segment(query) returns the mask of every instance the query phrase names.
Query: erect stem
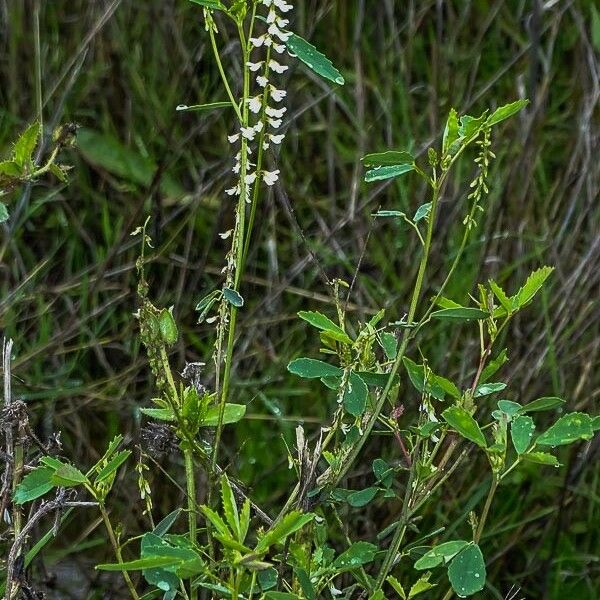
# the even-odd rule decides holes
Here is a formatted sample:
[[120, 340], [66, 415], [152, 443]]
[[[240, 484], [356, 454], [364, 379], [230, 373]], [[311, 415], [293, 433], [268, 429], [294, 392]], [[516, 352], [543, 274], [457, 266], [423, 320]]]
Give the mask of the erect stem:
[[480, 541], [486, 522], [493, 499], [497, 489], [499, 480], [495, 472], [492, 476], [492, 481], [482, 512], [474, 538], [474, 542], [477, 543]]
[[[193, 451], [186, 442], [184, 452], [186, 479], [187, 500], [188, 512], [188, 518], [189, 540], [193, 547], [196, 543], [197, 539], [196, 497]], [[190, 579], [190, 600], [196, 600], [198, 596], [198, 589], [192, 587], [192, 579]]]
[[[334, 487], [347, 473], [356, 459], [366, 441], [369, 437], [373, 427], [377, 421], [394, 384], [394, 381], [403, 359], [411, 336], [410, 329], [405, 329], [399, 349], [385, 386], [378, 399], [371, 415], [364, 428], [363, 433], [351, 448], [344, 460], [340, 469], [335, 475], [333, 481], [327, 481], [328, 487]], [[408, 326], [412, 323], [414, 319], [423, 287], [424, 277], [428, 263], [432, 243], [434, 226], [443, 178], [432, 181], [433, 189], [432, 206], [429, 218], [425, 242], [407, 317]], [[321, 477], [325, 479], [327, 472]]]
[[[113, 529], [110, 519], [103, 504], [100, 502], [99, 507], [101, 514], [104, 523], [112, 546], [118, 563], [122, 564], [123, 562], [121, 550]], [[122, 574], [131, 595], [134, 600], [139, 600], [139, 597], [132, 582], [128, 572], [122, 570]]]

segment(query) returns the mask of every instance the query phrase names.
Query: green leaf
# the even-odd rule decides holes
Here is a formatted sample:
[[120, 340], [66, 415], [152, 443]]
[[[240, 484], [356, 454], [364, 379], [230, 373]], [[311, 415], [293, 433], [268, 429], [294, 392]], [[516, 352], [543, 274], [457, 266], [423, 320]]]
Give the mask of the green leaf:
[[49, 170], [60, 182], [64, 183], [68, 182], [67, 172], [66, 167], [62, 167], [54, 162], [49, 165]]
[[310, 43], [295, 33], [292, 33], [285, 43], [290, 54], [298, 58], [314, 72], [322, 77], [342, 86], [345, 82], [343, 77], [340, 72], [336, 69], [328, 58], [320, 52]]
[[523, 406], [520, 411], [523, 414], [527, 413], [543, 411], [548, 410], [562, 406], [566, 401], [562, 399], [557, 397], [542, 397], [531, 402]]
[[205, 517], [213, 526], [217, 532], [221, 535], [225, 537], [232, 537], [229, 529], [225, 522], [218, 513], [207, 506], [204, 505], [200, 506], [200, 510]]
[[594, 432], [600, 430], [600, 414], [592, 419], [592, 427]]
[[461, 540], [456, 540], [443, 543], [433, 548], [427, 552], [419, 559], [415, 562], [414, 567], [415, 569], [420, 570], [431, 569], [443, 564], [447, 564], [450, 560], [465, 548], [468, 544], [468, 542]]
[[365, 506], [373, 500], [377, 494], [378, 488], [374, 487], [370, 487], [362, 490], [353, 492], [348, 495], [346, 499], [348, 503], [351, 506], [356, 508]]
[[479, 133], [487, 117], [487, 110], [479, 117], [475, 117], [468, 115], [461, 116], [459, 120], [460, 123], [459, 128], [459, 137], [463, 137], [467, 140]]
[[487, 443], [484, 435], [478, 424], [475, 420], [464, 408], [458, 406], [454, 406], [445, 410], [442, 414], [443, 419], [462, 436], [483, 448], [487, 448]]
[[220, 0], [188, 0], [194, 4], [196, 4], [212, 10], [227, 10]]
[[127, 562], [119, 563], [100, 564], [95, 567], [97, 570], [112, 571], [134, 571], [159, 567], [172, 566], [181, 562], [181, 558], [162, 556], [149, 556], [147, 557]]
[[36, 468], [24, 477], [21, 482], [17, 485], [14, 495], [14, 500], [16, 504], [22, 504], [38, 498], [42, 496], [52, 489], [55, 485], [52, 481], [52, 477], [54, 473], [54, 469], [46, 466]]
[[300, 529], [313, 520], [315, 515], [311, 513], [303, 513], [299, 511], [292, 511], [286, 515], [268, 531], [261, 537], [255, 549], [257, 553], [262, 553], [267, 551], [272, 545], [281, 543], [291, 534]]
[[361, 541], [354, 543], [345, 551], [335, 559], [331, 566], [337, 573], [342, 573], [354, 570], [363, 565], [372, 562], [378, 550], [377, 546], [367, 542]]
[[403, 164], [399, 165], [392, 165], [376, 167], [366, 172], [365, 177], [365, 182], [371, 182], [393, 178], [397, 177], [414, 170], [415, 168], [414, 164]]
[[498, 408], [510, 417], [512, 417], [519, 413], [519, 412], [523, 408], [521, 404], [508, 400], [499, 400], [498, 403]]
[[387, 488], [391, 486], [393, 480], [394, 472], [394, 468], [391, 466], [384, 460], [380, 458], [376, 458], [373, 462], [372, 466], [373, 472], [375, 476], [377, 481]]
[[63, 464], [60, 468], [55, 471], [52, 477], [52, 481], [55, 485], [65, 487], [70, 487], [89, 482], [88, 478], [78, 469], [72, 465], [68, 464]]
[[271, 567], [258, 572], [258, 579], [261, 589], [264, 591], [271, 589], [277, 585], [278, 573], [276, 569]]
[[427, 574], [422, 575], [420, 579], [411, 586], [408, 596], [408, 600], [409, 600], [424, 592], [436, 587], [437, 584], [433, 584], [428, 581], [431, 575], [430, 573], [425, 573]]
[[141, 413], [154, 419], [165, 421], [174, 421], [175, 417], [171, 409], [153, 408], [140, 408]]
[[223, 295], [226, 300], [232, 305], [237, 308], [243, 307], [244, 303], [244, 299], [236, 290], [226, 287], [223, 290]]
[[152, 532], [155, 536], [161, 537], [167, 533], [176, 521], [180, 515], [183, 509], [179, 508], [173, 511], [163, 518], [155, 527]]
[[299, 358], [290, 362], [287, 367], [288, 371], [303, 378], [317, 378], [335, 376], [341, 376], [343, 371], [339, 368], [319, 360], [307, 358]]
[[486, 570], [484, 558], [478, 545], [474, 544], [470, 544], [453, 559], [448, 568], [448, 576], [453, 590], [461, 597], [469, 596], [483, 589], [486, 579]]
[[352, 341], [342, 328], [337, 325], [322, 313], [314, 311], [298, 311], [298, 316], [316, 328], [326, 332], [331, 337], [336, 340], [346, 344], [352, 344]]
[[447, 308], [435, 311], [431, 313], [431, 318], [435, 318], [439, 319], [448, 320], [469, 321], [474, 319], [479, 320], [489, 318], [489, 313], [485, 311], [476, 308], [462, 307], [454, 307], [452, 308]]
[[361, 159], [365, 167], [373, 167], [390, 166], [408, 164], [414, 164], [414, 157], [409, 152], [403, 151], [384, 151], [386, 152], [368, 154]]
[[14, 162], [21, 167], [25, 167], [31, 163], [33, 158], [33, 153], [37, 144], [40, 133], [40, 124], [36, 121], [27, 127], [15, 143], [13, 151], [13, 158]]
[[104, 468], [102, 468], [96, 477], [95, 482], [97, 483], [106, 479], [116, 471], [127, 459], [131, 455], [131, 451], [125, 450], [116, 454], [108, 463]]
[[530, 103], [527, 99], [523, 99], [503, 106], [495, 110], [486, 120], [486, 126], [493, 126], [517, 113]]
[[535, 424], [532, 418], [528, 416], [519, 415], [511, 422], [511, 438], [515, 449], [518, 454], [523, 454], [530, 447], [535, 429]]
[[353, 416], [358, 417], [362, 415], [366, 408], [368, 394], [368, 390], [367, 386], [360, 376], [353, 372], [350, 372], [344, 393], [343, 400], [344, 407], [347, 412]]
[[[222, 424], [224, 425], [236, 423], [244, 417], [246, 412], [246, 406], [240, 404], [229, 403], [225, 404]], [[220, 407], [216, 405], [208, 408], [204, 419], [201, 424], [202, 427], [214, 427], [218, 425]]]
[[4, 175], [10, 178], [20, 178], [23, 174], [23, 169], [17, 162], [10, 160], [5, 161], [0, 161], [0, 175]]
[[413, 217], [413, 221], [416, 223], [423, 219], [428, 218], [431, 211], [432, 206], [432, 202], [428, 202], [418, 207]]
[[578, 412], [574, 412], [563, 416], [546, 431], [539, 436], [536, 441], [537, 445], [553, 446], [566, 445], [582, 439], [587, 440], [592, 439], [594, 434], [591, 417], [587, 414]]
[[442, 154], [444, 155], [448, 153], [452, 146], [459, 138], [459, 129], [458, 118], [456, 110], [452, 108], [449, 113], [443, 135], [442, 146]]
[[170, 346], [176, 343], [178, 338], [178, 329], [172, 312], [172, 308], [170, 309], [163, 308], [160, 312], [158, 319], [160, 332], [162, 340], [168, 345]]
[[228, 524], [231, 530], [237, 537], [238, 541], [242, 541], [241, 538], [240, 521], [236, 501], [230, 484], [226, 474], [223, 474], [221, 478], [221, 495], [223, 510]]
[[394, 577], [390, 575], [386, 580], [395, 591], [402, 600], [407, 600], [406, 592], [404, 591], [403, 587], [399, 581]]
[[394, 334], [389, 332], [381, 332], [378, 338], [378, 342], [384, 351], [386, 356], [388, 360], [392, 360], [396, 358], [397, 354], [398, 344], [398, 340]]
[[410, 381], [419, 392], [429, 394], [439, 400], [444, 400], [446, 393], [457, 400], [462, 396], [456, 385], [447, 379], [435, 374], [429, 369], [427, 382], [425, 382], [425, 365], [418, 365], [407, 357], [403, 357], [403, 363], [409, 376]]
[[6, 222], [9, 218], [9, 213], [6, 205], [2, 202], [0, 202], [0, 224]]
[[480, 383], [484, 383], [492, 376], [508, 361], [507, 350], [503, 349], [497, 357], [490, 362], [487, 365], [482, 372], [480, 379]]
[[504, 390], [507, 386], [507, 384], [502, 382], [498, 382], [494, 383], [490, 383], [480, 384], [476, 389], [474, 396], [476, 397], [481, 397], [495, 393]]
[[536, 294], [541, 288], [546, 280], [554, 269], [553, 267], [545, 266], [533, 272], [528, 278], [522, 288], [511, 299], [514, 309], [517, 310], [521, 308], [531, 301]]
[[[140, 186], [147, 188], [151, 185], [156, 173], [158, 166], [153, 160], [125, 146], [117, 139], [109, 135], [100, 133], [86, 128], [80, 128], [77, 133], [77, 141], [79, 150], [86, 160], [115, 176]], [[170, 197], [177, 197], [185, 195], [185, 191], [171, 174], [167, 172], [162, 174], [160, 188], [162, 193]]]
[[561, 465], [558, 460], [554, 455], [548, 453], [542, 452], [528, 452], [521, 457], [527, 461], [532, 462], [538, 464], [549, 465], [557, 467]]
[[181, 112], [192, 111], [201, 112], [225, 108], [231, 108], [232, 106], [231, 101], [216, 101], [218, 102], [206, 103], [205, 104], [187, 105], [181, 104], [176, 107], [176, 112]]
[[491, 290], [507, 313], [510, 314], [513, 312], [513, 307], [511, 299], [507, 295], [501, 287], [493, 280], [489, 280], [489, 285]]
[[264, 596], [265, 600], [301, 600], [301, 597], [291, 593], [272, 591], [267, 591]]

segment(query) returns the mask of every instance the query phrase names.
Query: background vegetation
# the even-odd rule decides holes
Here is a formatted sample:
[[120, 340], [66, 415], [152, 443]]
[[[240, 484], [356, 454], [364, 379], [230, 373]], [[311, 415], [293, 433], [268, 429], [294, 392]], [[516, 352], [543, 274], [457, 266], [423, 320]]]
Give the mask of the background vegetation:
[[[598, 101], [600, 97], [600, 18], [593, 1], [429, 1], [305, 0], [295, 6], [293, 29], [325, 50], [347, 80], [334, 90], [313, 75], [292, 79], [288, 91], [287, 142], [277, 160], [283, 183], [262, 206], [243, 293], [247, 305], [240, 315], [232, 399], [248, 406], [248, 418], [227, 433], [224, 455], [232, 473], [240, 475], [264, 506], [280, 507], [294, 476], [282, 477], [288, 459], [283, 438], [291, 441], [298, 421], [315, 433], [335, 401], [318, 386], [290, 379], [287, 362], [314, 349], [314, 332], [294, 316], [299, 309], [334, 313], [332, 291], [325, 280], [339, 277], [352, 284], [349, 308], [362, 321], [384, 305], [391, 319], [405, 315], [418, 247], [407, 229], [371, 219], [377, 208], [410, 210], [424, 203], [425, 188], [412, 178], [366, 188], [359, 158], [367, 152], [395, 147], [423, 153], [417, 141], [438, 139], [450, 106], [472, 114], [522, 96], [531, 99], [529, 108], [505, 124], [490, 179], [489, 208], [455, 278], [458, 291], [492, 277], [509, 288], [542, 263], [557, 267], [535, 310], [522, 312], [512, 325], [510, 359], [503, 376], [522, 403], [549, 393], [566, 398], [570, 409], [596, 412], [598, 393], [600, 242]], [[91, 465], [118, 431], [140, 444], [142, 418], [138, 409], [149, 399], [151, 380], [134, 319], [137, 245], [129, 233], [150, 214], [156, 254], [147, 274], [158, 305], [173, 305], [183, 334], [174, 352], [174, 364], [209, 360], [214, 339], [211, 325], [197, 325], [194, 308], [199, 299], [218, 286], [226, 243], [217, 235], [231, 226], [233, 201], [223, 194], [230, 167], [227, 122], [218, 111], [206, 114], [176, 112], [176, 106], [223, 99], [198, 9], [182, 1], [20, 1], [0, 3], [0, 148], [6, 149], [42, 105], [47, 128], [71, 121], [81, 126], [67, 161], [74, 166], [68, 186], [51, 181], [21, 190], [11, 207], [12, 218], [0, 232], [0, 324], [5, 335], [15, 339], [14, 392], [26, 402], [40, 436], [61, 430], [65, 454]], [[527, 598], [594, 598], [598, 589], [599, 495], [598, 438], [594, 442], [570, 447], [560, 456], [567, 468], [556, 473], [531, 466], [528, 485], [505, 489], [485, 533], [490, 577], [502, 598], [514, 583]], [[104, 535], [82, 517], [72, 524], [68, 548], [58, 540], [46, 556], [48, 574], [82, 576], [72, 565], [105, 557]], [[447, 333], [442, 325], [419, 340], [434, 370], [461, 381], [478, 353], [477, 341]], [[487, 488], [472, 477], [473, 463], [455, 490], [446, 491], [427, 518], [451, 531], [464, 527], [470, 506], [481, 499]], [[431, 259], [441, 282], [461, 238], [441, 221]], [[442, 198], [449, 220], [462, 212], [471, 175], [458, 172]], [[165, 515], [179, 500], [160, 492], [160, 482], [179, 459], [165, 454], [154, 465], [155, 509]], [[142, 515], [130, 511], [138, 488], [133, 474], [114, 489], [132, 531]], [[394, 518], [373, 504], [359, 527], [371, 537]], [[366, 455], [398, 459], [398, 447], [387, 437], [370, 445]], [[370, 471], [351, 473], [347, 488], [365, 488]], [[76, 598], [98, 584], [88, 580], [62, 592]], [[417, 402], [417, 394], [405, 389], [403, 403]]]

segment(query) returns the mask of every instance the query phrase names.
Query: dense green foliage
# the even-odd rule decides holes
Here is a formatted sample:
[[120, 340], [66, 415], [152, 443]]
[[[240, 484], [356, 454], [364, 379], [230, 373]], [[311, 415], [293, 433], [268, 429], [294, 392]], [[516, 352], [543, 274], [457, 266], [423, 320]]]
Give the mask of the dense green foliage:
[[[4, 486], [3, 510], [13, 497], [13, 531], [27, 523], [27, 509], [51, 498], [24, 547], [33, 561], [21, 587], [48, 590], [49, 597], [99, 598], [108, 588], [135, 596], [156, 587], [173, 599], [182, 584], [199, 580], [204, 594], [278, 599], [342, 596], [447, 598], [453, 590], [483, 598], [594, 598], [598, 586], [598, 439], [597, 400], [600, 174], [597, 168], [600, 20], [593, 3], [299, 1], [291, 15], [286, 72], [274, 74], [288, 110], [279, 126], [287, 139], [262, 151], [267, 126], [247, 135], [257, 146], [231, 195], [233, 157], [247, 137], [227, 142], [255, 113], [250, 101], [232, 105], [227, 97], [254, 99], [263, 123], [266, 95], [248, 95], [235, 21], [249, 23], [244, 1], [42, 2], [8, 4], [2, 33], [0, 155], [0, 326], [13, 345], [13, 403], [3, 411], [3, 426], [16, 468], [14, 495]], [[224, 88], [205, 23], [216, 19], [215, 41], [231, 91]], [[102, 563], [85, 588], [68, 582]], [[57, 592], [44, 577], [40, 559], [57, 575]], [[62, 523], [56, 540], [47, 532], [60, 507]], [[257, 198], [244, 206], [245, 185]], [[180, 372], [198, 362], [207, 363], [200, 371]], [[254, 182], [250, 160], [259, 164]]]

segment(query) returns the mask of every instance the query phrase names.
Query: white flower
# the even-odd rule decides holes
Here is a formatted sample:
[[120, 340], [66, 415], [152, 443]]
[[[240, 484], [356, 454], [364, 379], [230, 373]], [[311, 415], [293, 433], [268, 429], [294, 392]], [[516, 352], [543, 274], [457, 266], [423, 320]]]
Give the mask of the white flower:
[[245, 176], [245, 180], [244, 178], [246, 184], [249, 185], [253, 184], [256, 179], [257, 176], [256, 173], [250, 173]]
[[248, 106], [251, 112], [255, 114], [259, 113], [262, 107], [262, 99], [260, 95], [256, 96], [247, 100]]
[[293, 8], [292, 4], [288, 4], [285, 0], [274, 0], [274, 5], [282, 12], [287, 12]]
[[269, 35], [279, 38], [283, 42], [287, 42], [290, 37], [292, 33], [288, 31], [281, 31], [274, 22], [269, 26], [268, 31]]
[[[216, 321], [218, 317], [216, 315], [206, 319], [205, 321], [207, 324], [211, 324], [215, 322]], [[227, 268], [225, 266], [222, 270], [222, 272], [225, 272]]]
[[257, 48], [262, 46], [265, 41], [265, 35], [262, 35], [256, 38], [252, 37], [249, 40], [252, 45]]
[[270, 117], [277, 118], [281, 118], [287, 110], [285, 107], [280, 109], [276, 109], [271, 107], [267, 107], [266, 110], [266, 114]]
[[275, 11], [274, 8], [271, 8], [268, 15], [266, 20], [268, 24], [274, 23], [276, 19], [277, 16]]
[[219, 237], [222, 239], [226, 239], [230, 237], [233, 232], [233, 229], [231, 229], [227, 231], [222, 233], [219, 233]]
[[273, 44], [273, 48], [277, 53], [282, 54], [285, 50], [285, 45], [281, 44]]
[[232, 172], [235, 174], [239, 174], [240, 170], [240, 163], [238, 162], [236, 162], [232, 168]]
[[263, 127], [263, 123], [262, 121], [258, 121], [256, 125], [254, 126], [254, 130], [258, 133], [260, 133], [262, 131]]
[[269, 150], [267, 149], [271, 146], [270, 145], [268, 142], [264, 141], [263, 142], [263, 150]]
[[248, 67], [250, 71], [255, 72], [259, 70], [262, 66], [264, 62], [265, 61], [261, 61], [257, 63], [249, 62], [247, 62], [246, 65]]
[[[273, 42], [272, 38], [267, 35], [265, 38], [264, 45], [267, 47], [271, 47], [273, 43]], [[274, 24], [273, 26], [275, 26]]]
[[254, 127], [242, 127], [241, 130], [243, 137], [251, 141], [254, 139], [256, 131], [255, 131]]
[[262, 0], [262, 4], [268, 7], [273, 3], [273, 0]]
[[268, 79], [266, 77], [262, 76], [258, 76], [256, 79], [257, 84], [264, 88], [267, 84], [268, 83]]
[[279, 179], [279, 176], [280, 170], [270, 171], [263, 171], [262, 178], [266, 185], [271, 186], [273, 186], [275, 182]]
[[276, 23], [279, 27], [284, 28], [289, 24], [289, 20], [278, 17], [277, 16]]
[[287, 94], [285, 90], [280, 90], [273, 87], [271, 87], [270, 94], [271, 98], [276, 102], [280, 102], [286, 95]]
[[278, 62], [272, 59], [269, 62], [269, 68], [279, 74], [284, 73], [290, 67], [283, 65], [279, 64]]
[[269, 123], [274, 129], [278, 129], [280, 126], [282, 122], [282, 120], [280, 119], [268, 119]]
[[232, 196], [240, 193], [239, 185], [238, 185], [231, 188], [229, 188], [225, 190], [226, 194]]
[[228, 136], [228, 140], [230, 143], [234, 143], [239, 139], [240, 135], [239, 133], [235, 133], [237, 134], [230, 135]]
[[276, 135], [270, 134], [269, 137], [270, 141], [276, 145], [281, 144], [285, 136], [284, 134]]

